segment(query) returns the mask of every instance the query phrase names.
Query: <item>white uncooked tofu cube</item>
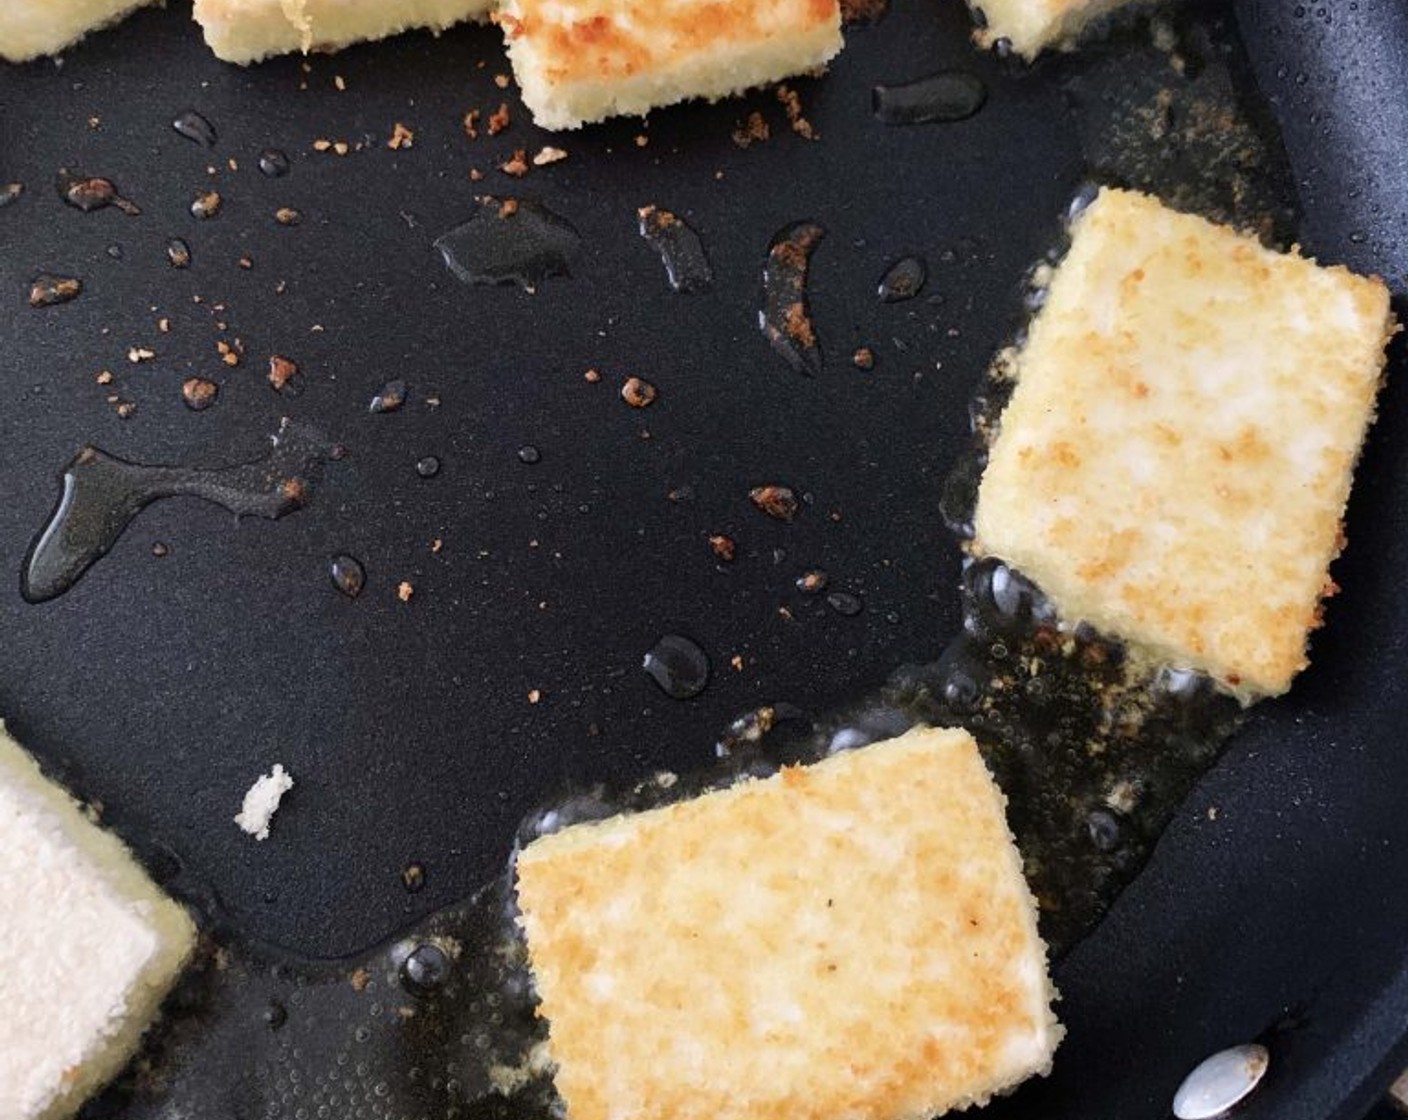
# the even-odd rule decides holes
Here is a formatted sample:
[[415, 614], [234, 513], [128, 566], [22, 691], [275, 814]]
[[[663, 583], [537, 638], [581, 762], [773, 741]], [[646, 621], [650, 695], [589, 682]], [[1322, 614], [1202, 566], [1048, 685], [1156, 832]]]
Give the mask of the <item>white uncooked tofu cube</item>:
[[119, 839], [91, 822], [67, 791], [45, 778], [35, 761], [0, 726], [0, 883], [5, 884], [6, 902], [0, 911], [0, 1116], [7, 1120], [64, 1120], [126, 1065], [193, 950], [196, 930], [187, 912], [155, 886]]

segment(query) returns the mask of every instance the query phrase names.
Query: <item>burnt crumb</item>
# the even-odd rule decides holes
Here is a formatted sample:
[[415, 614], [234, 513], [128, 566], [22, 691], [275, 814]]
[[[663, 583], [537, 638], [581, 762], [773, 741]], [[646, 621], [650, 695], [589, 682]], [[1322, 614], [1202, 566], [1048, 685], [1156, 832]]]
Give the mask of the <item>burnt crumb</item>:
[[289, 207], [280, 207], [275, 212], [274, 216], [277, 223], [284, 226], [293, 226], [297, 225], [301, 222], [302, 218], [301, 212], [296, 209]]
[[82, 292], [82, 281], [76, 277], [60, 276], [42, 272], [31, 283], [28, 299], [31, 307], [43, 307], [68, 302], [77, 297]]
[[792, 130], [798, 135], [807, 140], [815, 140], [820, 137], [803, 113], [800, 97], [789, 85], [781, 84], [776, 88], [775, 95], [778, 101], [783, 107]]
[[773, 484], [769, 484], [753, 488], [749, 494], [750, 501], [759, 510], [772, 518], [790, 522], [795, 518], [799, 508], [799, 502], [793, 490], [787, 487]]
[[816, 346], [816, 335], [804, 301], [799, 299], [788, 305], [784, 317], [784, 329], [787, 335], [803, 349], [810, 350]]
[[271, 386], [277, 391], [284, 392], [299, 372], [299, 366], [293, 361], [280, 355], [272, 355], [269, 360], [267, 378]]
[[770, 137], [770, 128], [760, 111], [754, 111], [749, 113], [743, 122], [735, 128], [732, 134], [733, 143], [741, 148], [746, 149], [755, 143], [767, 141]]
[[187, 407], [195, 411], [203, 411], [215, 403], [219, 389], [217, 383], [208, 379], [197, 377], [191, 377], [183, 381], [181, 390], [183, 399]]
[[709, 537], [709, 544], [714, 555], [720, 562], [729, 563], [735, 559], [736, 551], [736, 543], [732, 537], [720, 534], [714, 534]]
[[527, 174], [530, 168], [525, 149], [516, 149], [511, 158], [499, 165], [499, 170], [512, 177], [520, 178]]
[[415, 893], [423, 888], [426, 878], [426, 872], [422, 863], [414, 862], [407, 865], [401, 872], [401, 880], [404, 887], [408, 892]]
[[867, 371], [873, 369], [875, 364], [875, 356], [873, 350], [869, 347], [863, 346], [856, 349], [852, 357], [853, 365], [858, 369]]
[[394, 124], [390, 137], [387, 142], [387, 147], [392, 150], [399, 150], [412, 147], [414, 143], [415, 135], [414, 131], [399, 121]]
[[625, 381], [621, 390], [621, 397], [629, 405], [634, 408], [645, 408], [654, 402], [658, 394], [656, 388], [650, 383], [638, 377], [632, 376]]
[[[843, 23], [849, 25], [875, 23], [888, 11], [889, 0], [841, 0], [840, 6]], [[975, 23], [979, 9], [974, 8]]]
[[211, 190], [199, 193], [190, 205], [190, 214], [201, 221], [217, 216], [223, 204], [223, 197], [216, 191]]
[[501, 102], [499, 106], [487, 120], [487, 131], [489, 136], [495, 136], [509, 127], [511, 123], [511, 114], [507, 102]]

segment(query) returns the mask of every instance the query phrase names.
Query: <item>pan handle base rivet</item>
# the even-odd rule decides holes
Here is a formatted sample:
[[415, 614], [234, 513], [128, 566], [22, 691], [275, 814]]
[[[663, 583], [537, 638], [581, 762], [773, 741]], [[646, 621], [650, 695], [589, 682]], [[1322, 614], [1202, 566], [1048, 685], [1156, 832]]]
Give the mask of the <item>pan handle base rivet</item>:
[[1225, 1114], [1254, 1091], [1263, 1079], [1269, 1067], [1270, 1054], [1264, 1046], [1253, 1043], [1235, 1046], [1211, 1055], [1189, 1073], [1174, 1095], [1172, 1110], [1177, 1120], [1212, 1120]]

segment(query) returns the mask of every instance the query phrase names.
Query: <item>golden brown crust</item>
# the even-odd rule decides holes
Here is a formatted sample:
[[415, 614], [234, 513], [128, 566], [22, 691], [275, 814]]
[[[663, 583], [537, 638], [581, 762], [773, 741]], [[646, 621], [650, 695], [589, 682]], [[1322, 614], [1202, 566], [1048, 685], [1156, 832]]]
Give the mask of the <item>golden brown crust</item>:
[[1047, 1067], [1058, 1036], [1032, 902], [1003, 814], [1003, 801], [966, 732], [919, 730], [905, 737], [661, 810], [574, 828], [531, 844], [518, 858], [518, 895], [561, 1091], [571, 1120], [916, 1120], [981, 1100]]
[[1305, 638], [1315, 621], [1329, 565], [1340, 550], [1339, 524], [1358, 451], [1372, 413], [1393, 323], [1384, 284], [1295, 255], [1270, 252], [1251, 239], [1128, 191], [1105, 190], [1082, 218], [1017, 364], [1018, 382], [981, 483], [976, 520], [979, 550], [1001, 556], [1041, 584], [1073, 622], [1081, 618], [1180, 663], [1202, 669], [1248, 693], [1280, 693], [1305, 663]]

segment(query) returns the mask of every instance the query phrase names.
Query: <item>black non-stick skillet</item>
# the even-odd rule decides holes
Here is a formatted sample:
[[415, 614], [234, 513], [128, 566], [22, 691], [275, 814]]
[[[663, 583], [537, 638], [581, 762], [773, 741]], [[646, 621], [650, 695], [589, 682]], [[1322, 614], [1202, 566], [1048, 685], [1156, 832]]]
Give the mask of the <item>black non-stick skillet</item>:
[[[1060, 237], [1060, 215], [1086, 180], [1127, 182], [1302, 243], [1325, 259], [1380, 273], [1401, 293], [1408, 273], [1408, 14], [1394, 3], [1199, 2], [1166, 13], [1173, 44], [1137, 20], [1090, 50], [1021, 68], [973, 52], [959, 5], [900, 0], [877, 24], [855, 28], [828, 77], [791, 83], [819, 140], [797, 136], [771, 91], [554, 137], [534, 129], [512, 92], [497, 31], [470, 28], [235, 70], [208, 56], [182, 2], [145, 12], [54, 62], [0, 70], [0, 179], [26, 188], [0, 215], [0, 486], [0, 712], [47, 766], [89, 799], [172, 889], [244, 936], [303, 959], [355, 956], [498, 873], [523, 813], [566, 792], [710, 765], [719, 734], [737, 714], [771, 702], [822, 711], [876, 687], [897, 664], [933, 660], [958, 626], [959, 548], [937, 514], [944, 478], [967, 442], [967, 402], [989, 357], [1023, 322], [1022, 276]], [[1256, 710], [1171, 823], [1148, 866], [1056, 971], [1070, 1032], [1051, 1077], [992, 1107], [995, 1116], [1162, 1118], [1185, 1071], [1224, 1045], [1265, 1041], [1272, 1071], [1243, 1114], [1281, 1119], [1361, 1116], [1403, 1063], [1408, 1006], [1403, 646], [1408, 610], [1398, 574], [1408, 567], [1408, 405], [1392, 371], [1351, 504], [1340, 594], [1292, 693]], [[280, 520], [242, 520], [192, 499], [155, 503], [69, 593], [37, 606], [20, 598], [20, 566], [57, 498], [59, 472], [86, 443], [138, 462], [220, 465], [259, 456], [285, 415], [347, 449], [325, 466], [306, 507]], [[465, 287], [444, 268], [431, 242], [474, 212], [478, 193], [533, 197], [571, 221], [583, 238], [571, 275], [522, 289]], [[824, 363], [810, 379], [782, 363], [756, 327], [765, 246], [778, 229], [805, 218], [827, 230], [813, 257], [811, 300]], [[897, 129], [874, 119], [871, 88], [951, 67], [981, 78], [988, 101], [970, 120]], [[668, 207], [700, 231], [716, 279], [710, 293], [676, 295], [635, 217], [644, 204]], [[639, 666], [664, 634], [687, 635], [709, 655], [711, 680], [696, 699], [669, 699]], [[298, 779], [265, 844], [232, 825], [244, 789], [276, 761]], [[143, 212], [78, 211], [58, 199], [59, 168], [110, 178]], [[918, 299], [883, 305], [874, 290], [887, 265], [908, 253], [924, 257], [929, 277]], [[51, 308], [26, 306], [38, 272], [81, 277], [80, 298]], [[762, 484], [789, 485], [804, 500], [792, 523], [767, 518], [747, 498]], [[794, 586], [812, 568], [863, 605], [845, 613]], [[570, 155], [515, 182], [496, 167], [550, 143]], [[470, 140], [462, 118], [507, 102], [509, 130]], [[361, 596], [341, 595], [327, 573], [339, 553], [365, 566]], [[220, 384], [216, 406], [192, 412], [180, 389], [194, 375]], [[188, 109], [215, 126], [209, 148], [170, 127]], [[618, 389], [633, 374], [659, 390], [648, 409], [628, 407]], [[296, 385], [278, 393], [265, 376], [272, 354], [297, 362]], [[371, 398], [394, 379], [408, 386], [399, 411], [370, 412]], [[744, 149], [732, 135], [756, 110], [772, 135]], [[213, 187], [224, 201], [216, 218], [193, 218], [189, 203]], [[266, 147], [289, 155], [287, 176], [257, 170]], [[412, 147], [386, 146], [398, 121], [415, 133]], [[709, 537], [733, 538], [734, 560], [721, 562]], [[186, 241], [190, 267], [172, 267], [168, 246]], [[1155, 113], [1167, 88], [1177, 121]]]

